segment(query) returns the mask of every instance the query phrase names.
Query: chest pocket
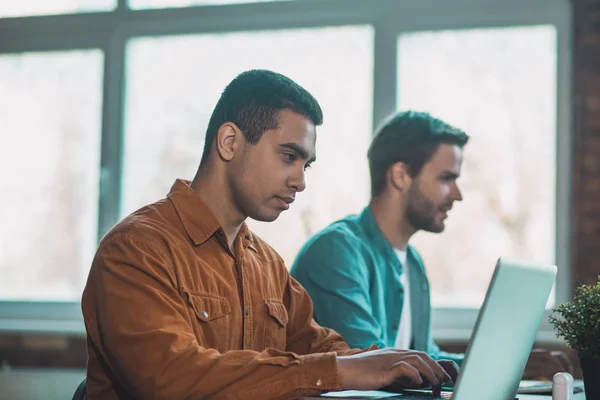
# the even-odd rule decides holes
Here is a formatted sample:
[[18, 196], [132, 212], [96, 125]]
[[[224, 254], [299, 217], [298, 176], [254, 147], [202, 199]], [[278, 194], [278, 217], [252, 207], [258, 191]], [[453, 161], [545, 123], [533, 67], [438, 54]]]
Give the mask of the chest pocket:
[[223, 297], [215, 295], [186, 291], [185, 293], [188, 303], [197, 322], [194, 328], [199, 344], [205, 347], [214, 348], [222, 352], [229, 350], [230, 328], [230, 317], [231, 309], [227, 300]]
[[287, 309], [280, 299], [265, 299], [265, 309], [268, 316], [268, 321], [265, 331], [265, 342], [264, 344], [265, 348], [273, 348], [284, 351], [286, 347], [287, 327], [289, 319]]

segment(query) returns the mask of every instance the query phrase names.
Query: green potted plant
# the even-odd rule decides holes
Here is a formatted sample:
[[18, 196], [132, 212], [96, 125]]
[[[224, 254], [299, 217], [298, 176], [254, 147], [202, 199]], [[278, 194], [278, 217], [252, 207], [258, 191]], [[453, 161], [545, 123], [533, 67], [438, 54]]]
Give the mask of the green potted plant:
[[586, 398], [591, 400], [600, 399], [600, 275], [599, 280], [595, 286], [589, 285], [582, 285], [578, 287], [572, 301], [560, 305], [553, 310], [549, 318], [551, 324], [553, 324], [556, 330], [557, 337], [562, 337], [570, 347], [574, 349], [578, 354], [583, 375]]

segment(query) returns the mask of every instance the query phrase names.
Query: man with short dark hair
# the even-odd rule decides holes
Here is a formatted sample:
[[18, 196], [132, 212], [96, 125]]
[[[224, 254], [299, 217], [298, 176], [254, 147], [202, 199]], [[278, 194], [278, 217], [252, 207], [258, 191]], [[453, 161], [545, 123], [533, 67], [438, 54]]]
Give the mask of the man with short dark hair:
[[192, 182], [177, 180], [166, 198], [142, 208], [121, 221], [102, 239], [92, 265], [82, 301], [88, 344], [87, 398], [96, 399], [289, 399], [343, 389], [374, 389], [393, 384], [408, 387], [430, 385], [436, 388], [457, 375], [457, 367], [451, 362], [436, 362], [424, 353], [387, 349], [367, 351], [350, 350], [340, 335], [315, 323], [312, 317], [312, 303], [304, 288], [290, 276], [281, 258], [270, 246], [249, 230], [244, 221], [248, 217], [262, 221], [273, 221], [292, 204], [297, 193], [305, 189], [305, 168], [315, 160], [316, 126], [322, 123], [321, 107], [308, 92], [287, 77], [270, 71], [254, 70], [240, 74], [225, 88], [209, 122], [202, 162]]
[[[314, 315], [317, 322], [340, 333], [351, 347], [362, 347], [374, 344], [381, 348], [415, 349], [426, 352], [436, 359], [451, 359], [460, 363], [465, 355], [442, 352], [434, 342], [431, 333], [431, 311], [429, 283], [424, 265], [417, 251], [409, 245], [409, 240], [417, 231], [442, 232], [445, 227], [445, 221], [454, 203], [463, 199], [457, 181], [461, 173], [463, 148], [470, 139], [464, 132], [426, 113], [408, 111], [395, 114], [382, 124], [373, 139], [368, 152], [371, 181], [371, 202], [359, 215], [352, 215], [332, 224], [309, 239], [300, 251], [290, 272], [306, 289], [314, 302]], [[525, 374], [530, 378], [551, 378], [556, 371], [572, 371], [572, 365], [563, 353], [537, 350], [532, 353]]]
[[462, 355], [442, 354], [431, 338], [429, 285], [422, 260], [416, 250], [408, 244], [413, 234], [420, 230], [439, 232], [443, 230], [446, 217], [454, 202], [463, 198], [456, 182], [461, 173], [462, 150], [469, 138], [464, 132], [428, 114], [409, 111], [394, 115], [379, 127], [368, 152], [371, 181], [371, 202], [359, 215], [352, 215], [334, 223], [310, 239], [301, 250], [290, 272], [308, 291], [314, 303], [315, 319], [321, 324], [339, 332], [352, 347], [374, 344], [382, 348], [411, 348], [426, 352], [436, 358], [452, 358], [460, 362]]

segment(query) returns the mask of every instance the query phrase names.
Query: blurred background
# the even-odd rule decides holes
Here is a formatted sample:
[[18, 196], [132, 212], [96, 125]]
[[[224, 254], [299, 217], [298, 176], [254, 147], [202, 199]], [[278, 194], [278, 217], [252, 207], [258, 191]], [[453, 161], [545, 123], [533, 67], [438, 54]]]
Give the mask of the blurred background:
[[[391, 112], [408, 109], [427, 111], [466, 131], [470, 136], [460, 181], [465, 201], [455, 206], [443, 234], [417, 233], [413, 242], [423, 256], [431, 280], [435, 338], [445, 349], [464, 350], [499, 255], [558, 264], [560, 273], [547, 309], [569, 299], [575, 285], [596, 282], [600, 267], [600, 114], [600, 1], [582, 0], [115, 0], [0, 0], [0, 389], [0, 399], [68, 399], [85, 374], [85, 332], [78, 303], [98, 240], [120, 219], [140, 207], [164, 197], [176, 178], [192, 179], [201, 158], [207, 122], [223, 87], [237, 74], [250, 68], [265, 68], [285, 74], [310, 91], [324, 108], [324, 125], [318, 129], [318, 160], [307, 174], [307, 190], [299, 195], [293, 207], [272, 224], [249, 221], [251, 228], [273, 246], [290, 265], [306, 238], [348, 213], [359, 213], [369, 200], [369, 178], [366, 151], [375, 126]], [[546, 319], [538, 332], [538, 346], [562, 348]]]

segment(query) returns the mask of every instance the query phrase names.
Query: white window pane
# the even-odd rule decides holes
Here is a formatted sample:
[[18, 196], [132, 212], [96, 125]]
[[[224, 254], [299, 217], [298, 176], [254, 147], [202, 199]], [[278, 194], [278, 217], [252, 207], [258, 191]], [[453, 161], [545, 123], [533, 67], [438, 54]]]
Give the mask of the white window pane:
[[326, 28], [137, 39], [128, 45], [126, 112], [126, 130], [122, 214], [126, 215], [135, 209], [165, 196], [176, 177], [192, 179], [197, 169], [204, 145], [204, 136], [210, 115], [223, 89], [239, 73], [250, 68], [266, 68], [285, 74], [310, 91], [320, 103], [324, 112], [324, 125], [318, 129], [317, 160], [307, 174], [307, 189], [298, 195], [296, 202], [273, 223], [250, 222], [250, 227], [279, 251], [289, 266], [307, 237], [334, 220], [352, 212], [359, 212], [368, 200], [369, 182], [366, 154], [372, 129], [372, 50], [373, 35], [371, 27]]
[[463, 175], [459, 180], [465, 201], [454, 206], [443, 234], [418, 233], [413, 242], [421, 252], [426, 263], [432, 286], [432, 302], [436, 305], [467, 307], [481, 306], [497, 257], [502, 256], [555, 263], [556, 117], [557, 64], [556, 57], [556, 31], [551, 25], [506, 28], [427, 32], [402, 35], [399, 40], [398, 109], [413, 109], [426, 111], [465, 130], [472, 137], [465, 149]]
[[215, 5], [232, 4], [251, 3], [281, 1], [283, 0], [128, 0], [129, 6], [134, 9], [143, 9], [166, 8], [175, 8], [204, 5]]
[[0, 300], [77, 300], [80, 296], [97, 241], [97, 214], [103, 53], [99, 50], [48, 53], [30, 53], [0, 56], [0, 131], [3, 135], [4, 146], [0, 146], [0, 184], [2, 195], [0, 205]]
[[103, 11], [109, 11], [115, 9], [117, 4], [117, 0], [20, 0], [16, 1], [6, 0], [0, 1], [0, 18], [5, 17], [12, 17], [76, 13]]

